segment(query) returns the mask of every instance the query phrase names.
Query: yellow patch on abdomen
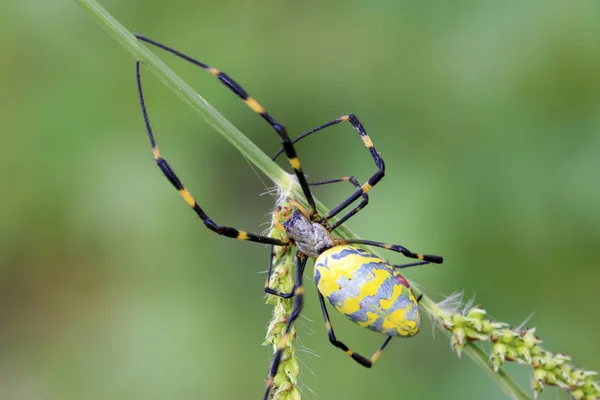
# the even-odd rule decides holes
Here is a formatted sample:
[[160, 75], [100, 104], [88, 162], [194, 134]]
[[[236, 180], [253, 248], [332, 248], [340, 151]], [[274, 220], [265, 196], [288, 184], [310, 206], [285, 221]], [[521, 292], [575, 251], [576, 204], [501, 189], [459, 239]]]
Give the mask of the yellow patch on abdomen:
[[384, 260], [374, 255], [350, 245], [342, 245], [330, 249], [322, 253], [315, 262], [315, 282], [321, 294], [342, 314], [352, 321], [363, 327], [388, 335], [399, 336], [413, 336], [420, 330], [420, 316], [417, 302], [406, 282], [393, 267]]

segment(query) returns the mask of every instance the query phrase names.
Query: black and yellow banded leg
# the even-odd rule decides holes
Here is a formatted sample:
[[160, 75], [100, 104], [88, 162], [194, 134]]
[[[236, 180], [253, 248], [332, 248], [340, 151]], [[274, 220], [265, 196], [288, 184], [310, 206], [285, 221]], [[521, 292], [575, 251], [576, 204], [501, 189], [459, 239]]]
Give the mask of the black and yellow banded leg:
[[153, 45], [189, 62], [207, 71], [219, 79], [219, 81], [227, 87], [239, 97], [256, 113], [265, 119], [281, 138], [282, 146], [295, 173], [301, 186], [307, 202], [309, 206], [311, 216], [316, 216], [317, 212], [315, 203], [307, 183], [305, 176], [302, 171], [300, 163], [292, 143], [284, 126], [278, 123], [254, 98], [250, 97], [244, 89], [226, 74], [201, 62], [194, 59], [176, 50], [140, 35], [135, 35], [137, 39]]
[[[342, 218], [341, 218], [333, 224], [328, 226], [327, 230], [331, 232], [341, 225], [354, 215], [361, 210], [365, 208], [369, 201], [369, 197], [367, 193], [362, 194], [362, 201]], [[334, 179], [315, 182], [309, 182], [309, 185], [312, 186], [322, 185], [340, 182], [348, 181], [355, 187], [360, 189], [361, 187], [359, 183], [354, 176], [348, 176]]]
[[197, 214], [208, 228], [220, 235], [236, 239], [244, 240], [280, 246], [286, 246], [288, 242], [266, 236], [262, 236], [242, 231], [232, 227], [218, 225], [211, 219], [207, 215], [198, 204], [190, 193], [184, 186], [176, 174], [165, 159], [161, 157], [158, 147], [155, 140], [146, 109], [141, 82], [140, 71], [140, 62], [136, 61], [136, 79], [140, 104], [148, 135], [156, 162], [163, 173], [171, 183], [175, 187], [186, 202]]
[[[350, 114], [338, 118], [334, 120], [310, 130], [302, 134], [293, 140], [292, 143], [295, 143], [308, 136], [325, 128], [347, 121], [352, 125], [359, 135], [370, 153], [378, 169], [376, 173], [372, 175], [366, 183], [361, 186], [351, 195], [337, 206], [323, 216], [323, 221], [327, 221], [342, 211], [364, 194], [365, 194], [382, 179], [385, 173], [385, 165], [383, 160], [375, 148], [372, 141], [366, 132], [362, 124], [355, 115]], [[345, 221], [359, 211], [354, 209], [348, 215], [343, 217], [341, 220]], [[281, 148], [273, 157], [273, 161], [285, 150]]]
[[[314, 128], [308, 131], [303, 133], [297, 137], [292, 140], [293, 145], [294, 144], [307, 137], [317, 132], [326, 128], [348, 120], [348, 116], [346, 115]], [[281, 148], [276, 152], [272, 158], [274, 161], [283, 153], [285, 149]]]
[[328, 313], [323, 295], [319, 292], [319, 298], [325, 322], [329, 340], [335, 347], [339, 348], [361, 365], [368, 368], [371, 368], [379, 358], [382, 352], [392, 338], [392, 336], [388, 336], [384, 342], [370, 359], [363, 356], [351, 350], [342, 342], [337, 339], [333, 330]]
[[285, 328], [270, 368], [263, 400], [267, 400], [270, 392], [274, 384], [274, 380], [281, 362], [283, 353], [287, 346], [289, 341], [292, 328], [295, 321], [299, 316], [302, 308], [303, 302], [304, 289], [302, 285], [302, 280], [307, 258], [303, 254], [298, 251], [296, 254], [296, 279], [294, 291], [295, 292], [293, 309]]
[[414, 253], [410, 251], [404, 247], [400, 245], [388, 244], [380, 242], [376, 242], [367, 240], [353, 239], [336, 239], [335, 241], [336, 245], [351, 244], [363, 244], [371, 246], [383, 248], [389, 250], [396, 252], [402, 253], [406, 257], [415, 259], [429, 263], [434, 263], [439, 264], [443, 263], [443, 257], [435, 255], [424, 254]]
[[416, 262], [398, 265], [393, 265], [391, 266], [397, 269], [401, 269], [410, 267], [424, 265], [432, 263], [429, 261], [420, 261]]

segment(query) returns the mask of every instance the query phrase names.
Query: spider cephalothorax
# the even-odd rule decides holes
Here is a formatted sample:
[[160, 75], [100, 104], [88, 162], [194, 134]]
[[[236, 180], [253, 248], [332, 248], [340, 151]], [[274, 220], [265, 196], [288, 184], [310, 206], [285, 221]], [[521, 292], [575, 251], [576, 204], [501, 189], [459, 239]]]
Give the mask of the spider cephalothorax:
[[317, 222], [312, 222], [301, 212], [295, 209], [288, 220], [283, 223], [283, 226], [290, 238], [294, 240], [300, 251], [309, 257], [316, 258], [324, 251], [334, 246], [334, 242], [330, 232], [321, 224]]

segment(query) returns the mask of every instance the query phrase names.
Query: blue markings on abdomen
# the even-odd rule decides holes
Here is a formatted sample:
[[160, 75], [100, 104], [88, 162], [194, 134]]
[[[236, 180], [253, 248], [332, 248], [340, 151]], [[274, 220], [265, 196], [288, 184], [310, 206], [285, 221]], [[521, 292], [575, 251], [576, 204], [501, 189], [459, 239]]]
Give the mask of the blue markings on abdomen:
[[374, 256], [369, 253], [359, 248], [351, 247], [352, 248], [348, 248], [342, 249], [342, 250], [332, 254], [331, 253], [331, 257], [335, 260], [343, 259], [344, 258], [350, 254], [356, 254], [362, 256]]
[[[403, 284], [394, 268], [385, 261], [361, 249], [349, 246], [339, 249], [332, 249], [329, 254], [324, 254], [315, 265], [315, 282], [318, 286], [324, 274], [335, 280], [335, 286], [328, 285], [323, 287], [327, 293], [323, 293], [332, 305], [340, 312], [352, 321], [377, 332], [392, 336], [411, 336], [420, 330], [420, 316], [417, 305], [408, 287]], [[405, 314], [401, 312], [391, 316], [399, 310], [403, 310]], [[395, 293], [397, 297], [390, 303]], [[375, 295], [366, 295], [375, 291]], [[382, 301], [387, 304], [381, 306]], [[353, 271], [349, 277], [349, 271]]]

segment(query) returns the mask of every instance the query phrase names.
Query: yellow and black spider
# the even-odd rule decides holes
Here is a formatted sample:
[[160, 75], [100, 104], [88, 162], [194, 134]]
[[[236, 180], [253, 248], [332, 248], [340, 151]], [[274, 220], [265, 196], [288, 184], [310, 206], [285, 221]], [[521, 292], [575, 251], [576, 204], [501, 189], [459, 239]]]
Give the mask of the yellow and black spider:
[[[371, 368], [393, 336], [410, 337], [418, 333], [421, 326], [418, 302], [406, 280], [396, 269], [431, 263], [443, 263], [441, 256], [414, 253], [402, 246], [366, 240], [334, 238], [332, 232], [368, 204], [368, 192], [383, 178], [385, 171], [384, 163], [360, 121], [352, 114], [346, 115], [308, 131], [292, 141], [285, 130], [255, 99], [251, 97], [229, 76], [180, 52], [142, 36], [136, 35], [138, 39], [158, 47], [196, 65], [212, 74], [239, 97], [255, 112], [268, 122], [278, 135], [283, 147], [273, 158], [285, 152], [299, 182], [308, 205], [308, 211], [298, 204], [293, 210], [282, 210], [285, 214], [282, 226], [289, 238], [284, 240], [258, 235], [215, 223], [198, 204], [160, 153], [156, 144], [145, 106], [140, 77], [140, 62], [136, 61], [136, 78], [141, 109], [156, 162], [163, 173], [209, 229], [220, 235], [227, 237], [272, 245], [271, 260], [274, 253], [273, 246], [297, 246], [296, 259], [296, 280], [291, 293], [281, 293], [268, 287], [271, 271], [270, 265], [265, 287], [267, 293], [285, 298], [294, 298], [294, 307], [271, 365], [263, 399], [267, 400], [293, 325], [302, 308], [304, 289], [302, 285], [303, 272], [308, 258], [315, 259], [315, 270], [314, 279], [318, 289], [320, 302], [330, 342], [345, 352], [361, 365]], [[376, 172], [362, 185], [352, 176], [310, 183], [306, 180], [293, 144], [311, 134], [341, 122], [349, 122], [356, 131], [369, 151], [377, 168]], [[359, 325], [388, 336], [371, 358], [367, 358], [353, 351], [337, 339], [331, 325], [324, 298], [328, 300], [340, 313]], [[324, 215], [319, 217], [309, 186], [329, 184], [348, 180], [356, 189], [350, 196]], [[401, 253], [405, 256], [420, 261], [402, 265], [394, 265], [354, 245], [359, 244], [378, 247]], [[332, 225], [327, 222], [362, 197], [361, 202]]]

